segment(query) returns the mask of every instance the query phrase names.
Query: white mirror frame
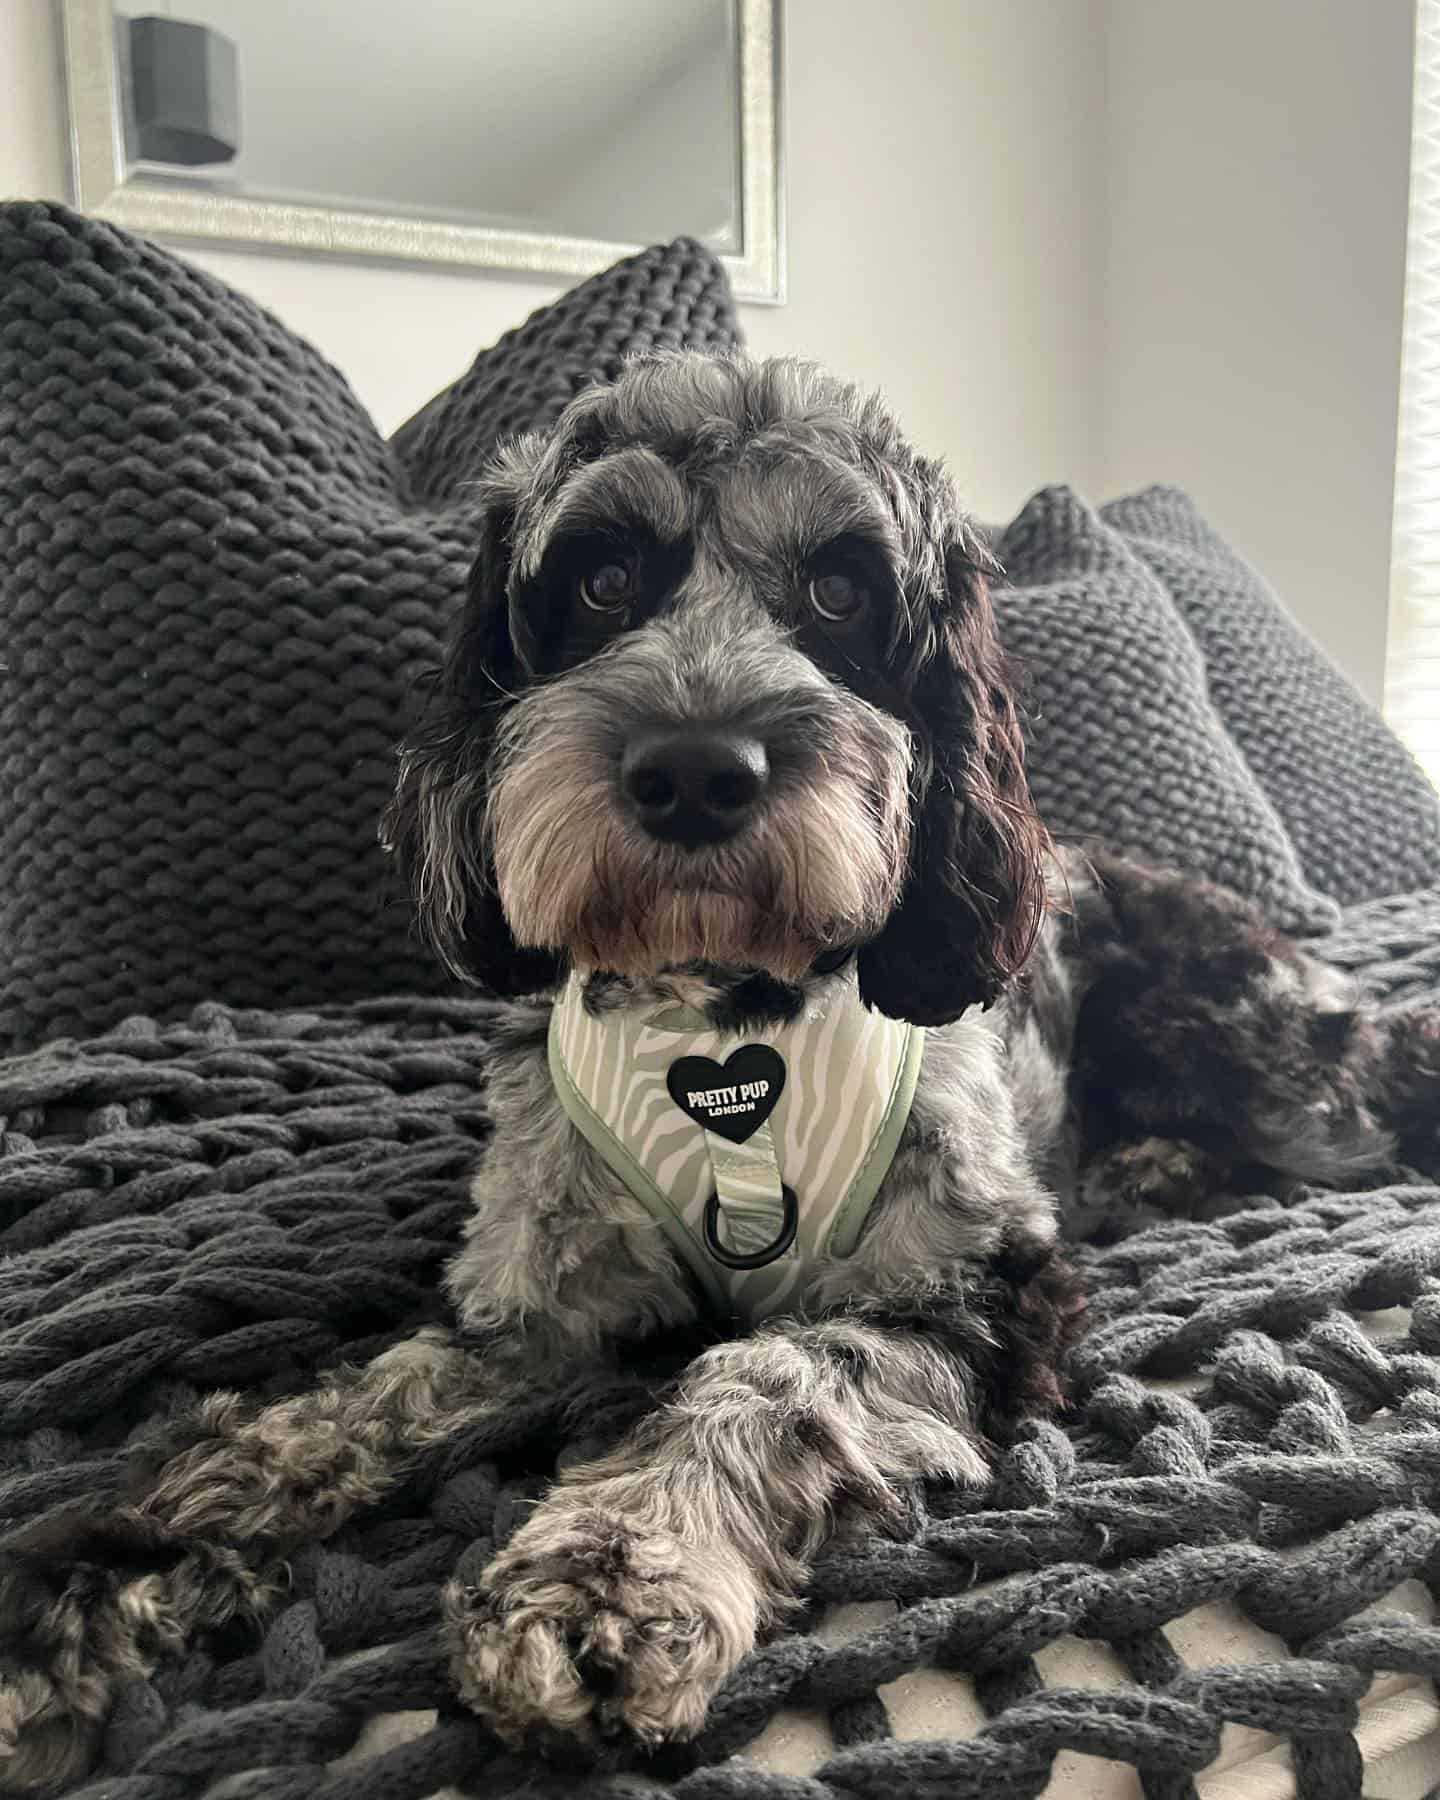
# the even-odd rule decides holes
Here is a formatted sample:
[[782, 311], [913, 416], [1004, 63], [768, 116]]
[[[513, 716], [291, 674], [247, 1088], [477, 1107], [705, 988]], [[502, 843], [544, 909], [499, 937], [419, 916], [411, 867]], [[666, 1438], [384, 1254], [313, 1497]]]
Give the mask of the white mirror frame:
[[[122, 107], [118, 90], [111, 0], [61, 0], [69, 107], [73, 196], [79, 209], [141, 233], [365, 258], [460, 265], [575, 278], [597, 273], [641, 245], [410, 219], [374, 213], [198, 193], [188, 189], [127, 188]], [[785, 299], [785, 274], [780, 60], [782, 0], [737, 0], [740, 34], [742, 252], [721, 255], [737, 298], [778, 304]]]

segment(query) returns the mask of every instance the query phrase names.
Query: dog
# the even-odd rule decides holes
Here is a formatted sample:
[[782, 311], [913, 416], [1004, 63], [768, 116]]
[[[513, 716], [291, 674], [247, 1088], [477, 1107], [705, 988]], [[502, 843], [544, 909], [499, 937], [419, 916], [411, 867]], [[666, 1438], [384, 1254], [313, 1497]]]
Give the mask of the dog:
[[454, 646], [403, 757], [385, 831], [428, 936], [451, 970], [499, 999], [488, 1093], [494, 1128], [447, 1285], [455, 1319], [268, 1406], [218, 1394], [140, 1474], [123, 1508], [12, 1542], [1, 1595], [0, 1779], [13, 1791], [82, 1769], [114, 1692], [200, 1628], [266, 1609], [286, 1553], [382, 1497], [410, 1459], [531, 1386], [708, 1315], [728, 1325], [614, 1450], [563, 1475], [475, 1582], [451, 1582], [442, 1607], [458, 1694], [512, 1743], [539, 1727], [653, 1743], [694, 1735], [728, 1672], [795, 1607], [817, 1552], [836, 1530], [902, 1528], [907, 1484], [926, 1476], [975, 1485], [1016, 1422], [1062, 1405], [1064, 1358], [1085, 1304], [1060, 1231], [1186, 1212], [1237, 1183], [1343, 1182], [1387, 1162], [1434, 1108], [1435, 1022], [1387, 1022], [1235, 895], [1111, 856], [1056, 850], [1029, 800], [1014, 692], [987, 598], [998, 568], [939, 464], [913, 451], [885, 404], [806, 364], [682, 355], [642, 360], [572, 402], [554, 431], [505, 449], [480, 487], [479, 545]]

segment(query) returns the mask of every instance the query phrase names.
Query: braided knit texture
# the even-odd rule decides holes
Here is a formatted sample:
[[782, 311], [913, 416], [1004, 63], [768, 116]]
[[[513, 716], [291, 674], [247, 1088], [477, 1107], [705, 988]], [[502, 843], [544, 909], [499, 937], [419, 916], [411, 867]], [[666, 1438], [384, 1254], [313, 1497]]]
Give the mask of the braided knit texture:
[[642, 252], [582, 285], [505, 338], [388, 446], [337, 371], [260, 307], [155, 245], [56, 205], [0, 204], [0, 884], [0, 1049], [22, 1049], [56, 1033], [106, 1030], [129, 1011], [170, 1018], [215, 993], [240, 1006], [338, 1001], [388, 992], [442, 991], [442, 977], [410, 940], [408, 908], [393, 895], [375, 835], [418, 676], [435, 665], [461, 599], [477, 531], [467, 485], [504, 435], [549, 422], [581, 386], [613, 375], [624, 354], [664, 347], [731, 349], [739, 342], [723, 267], [690, 240]]
[[[1299, 1800], [1352, 1800], [1361, 1790], [1354, 1726], [1373, 1671], [1440, 1677], [1440, 1628], [1372, 1607], [1401, 1582], [1440, 1583], [1440, 1187], [1421, 1176], [1359, 1194], [1313, 1196], [1290, 1208], [1241, 1200], [1209, 1223], [1168, 1223], [1105, 1250], [1084, 1249], [1095, 1322], [1075, 1356], [1076, 1415], [1067, 1427], [1034, 1425], [1000, 1459], [988, 1491], [917, 1495], [911, 1536], [835, 1549], [818, 1569], [807, 1615], [736, 1671], [699, 1741], [649, 1761], [515, 1758], [450, 1701], [436, 1627], [440, 1583], [458, 1566], [477, 1571], [563, 1459], [597, 1448], [636, 1414], [667, 1369], [648, 1365], [527, 1402], [431, 1453], [382, 1507], [294, 1559], [292, 1588], [260, 1640], [197, 1646], [121, 1696], [103, 1744], [103, 1772], [78, 1790], [96, 1800], [191, 1800], [224, 1774], [247, 1800], [419, 1800], [442, 1789], [625, 1800], [656, 1790], [684, 1800], [1019, 1800], [1039, 1793], [1062, 1750], [1132, 1763], [1153, 1800], [1182, 1800], [1230, 1721], [1275, 1733], [1292, 1747]], [[105, 1036], [0, 1063], [0, 1529], [119, 1486], [121, 1450], [219, 1384], [270, 1394], [296, 1387], [326, 1360], [363, 1358], [438, 1310], [434, 1282], [464, 1217], [465, 1181], [487, 1132], [482, 1087], [491, 1010], [482, 1002], [421, 997], [279, 1014], [203, 1004], [181, 1025], [134, 1019]], [[1364, 976], [1387, 1004], [1439, 998], [1440, 891], [1353, 913], [1321, 949]], [[973, 1736], [897, 1739], [880, 1689], [926, 1666], [966, 1678], [987, 1720]], [[1215, 1601], [1229, 1602], [1289, 1649], [1247, 1665], [1188, 1666], [1168, 1626]], [[812, 1775], [781, 1775], [734, 1756], [776, 1715], [800, 1707], [826, 1716], [836, 1749]], [[1046, 1685], [1045, 1652], [1072, 1634], [1108, 1644], [1134, 1682], [1119, 1690]], [[896, 1614], [842, 1645], [809, 1629], [830, 1602], [898, 1600]], [[438, 1708], [436, 1723], [371, 1759], [350, 1754], [375, 1715]], [[1378, 1345], [1354, 1315], [1410, 1308]], [[1198, 1376], [1188, 1394], [1142, 1377]]]
[[1104, 506], [1099, 517], [1120, 531], [1163, 585], [1204, 653], [1209, 693], [1231, 736], [1280, 815], [1310, 883], [1343, 903], [1400, 893], [1440, 880], [1440, 797], [1404, 746], [1373, 708], [1295, 622], [1263, 579], [1227, 546], [1183, 491], [1158, 485]]

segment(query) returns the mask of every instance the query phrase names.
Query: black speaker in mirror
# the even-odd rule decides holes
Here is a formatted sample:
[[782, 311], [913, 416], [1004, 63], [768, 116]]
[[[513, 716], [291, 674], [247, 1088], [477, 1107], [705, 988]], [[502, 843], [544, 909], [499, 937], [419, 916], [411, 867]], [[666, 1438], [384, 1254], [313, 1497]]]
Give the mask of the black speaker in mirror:
[[237, 48], [230, 39], [206, 26], [168, 17], [140, 16], [128, 20], [128, 31], [117, 31], [117, 46], [121, 46], [127, 150], [131, 159], [197, 168], [233, 160], [240, 146], [240, 109]]

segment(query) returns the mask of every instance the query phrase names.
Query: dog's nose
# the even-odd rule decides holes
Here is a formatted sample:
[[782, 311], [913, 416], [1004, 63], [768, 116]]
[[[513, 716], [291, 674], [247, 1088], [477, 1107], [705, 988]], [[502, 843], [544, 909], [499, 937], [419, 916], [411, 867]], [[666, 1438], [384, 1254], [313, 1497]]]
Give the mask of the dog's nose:
[[636, 819], [651, 836], [691, 848], [721, 842], [737, 834], [752, 816], [765, 791], [770, 771], [764, 745], [754, 738], [714, 731], [655, 734], [633, 742], [621, 758], [622, 787]]

